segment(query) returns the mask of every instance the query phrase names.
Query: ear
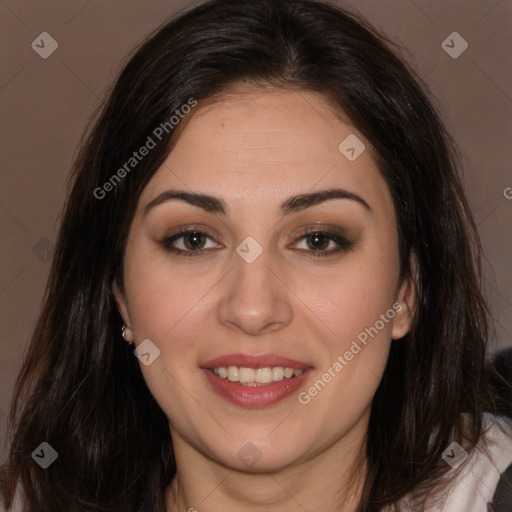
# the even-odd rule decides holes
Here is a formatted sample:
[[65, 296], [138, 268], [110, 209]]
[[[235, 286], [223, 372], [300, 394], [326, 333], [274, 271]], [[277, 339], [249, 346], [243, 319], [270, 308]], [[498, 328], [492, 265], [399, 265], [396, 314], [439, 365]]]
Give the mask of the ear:
[[396, 313], [393, 324], [392, 335], [392, 339], [396, 340], [401, 338], [407, 334], [411, 328], [415, 313], [416, 305], [416, 290], [417, 268], [416, 258], [412, 255], [411, 259], [410, 270], [404, 278], [399, 289], [396, 302], [399, 306], [396, 307]]
[[124, 323], [127, 327], [131, 327], [131, 322], [126, 303], [126, 300], [118, 285], [117, 280], [114, 279], [112, 286], [112, 291], [117, 305], [121, 316], [122, 316]]

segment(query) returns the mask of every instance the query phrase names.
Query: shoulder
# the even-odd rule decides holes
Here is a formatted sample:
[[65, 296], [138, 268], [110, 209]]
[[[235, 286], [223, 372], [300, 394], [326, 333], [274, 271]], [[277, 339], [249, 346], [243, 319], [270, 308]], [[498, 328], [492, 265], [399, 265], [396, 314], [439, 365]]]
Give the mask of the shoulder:
[[485, 431], [481, 439], [458, 472], [456, 472], [457, 467], [452, 470], [455, 476], [441, 505], [431, 507], [427, 512], [459, 512], [463, 510], [467, 512], [511, 512], [510, 503], [503, 506], [503, 496], [509, 496], [505, 489], [510, 485], [510, 474], [512, 470], [512, 420], [504, 417], [495, 417], [489, 414], [484, 414]]

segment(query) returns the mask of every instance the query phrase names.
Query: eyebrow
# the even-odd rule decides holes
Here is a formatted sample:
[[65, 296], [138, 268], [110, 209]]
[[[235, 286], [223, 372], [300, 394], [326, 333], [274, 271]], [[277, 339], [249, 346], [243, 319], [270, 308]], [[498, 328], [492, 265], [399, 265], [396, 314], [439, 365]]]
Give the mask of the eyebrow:
[[[368, 211], [372, 210], [368, 203], [358, 195], [340, 188], [333, 188], [292, 196], [290, 197], [281, 204], [280, 209], [282, 216], [301, 211], [329, 200], [336, 199], [342, 199], [351, 200], [360, 204]], [[224, 215], [228, 215], [229, 209], [226, 202], [222, 199], [214, 196], [200, 193], [192, 193], [181, 190], [167, 190], [159, 195], [144, 207], [144, 215], [146, 215], [150, 210], [159, 205], [170, 200], [180, 200], [201, 208], [207, 212]]]

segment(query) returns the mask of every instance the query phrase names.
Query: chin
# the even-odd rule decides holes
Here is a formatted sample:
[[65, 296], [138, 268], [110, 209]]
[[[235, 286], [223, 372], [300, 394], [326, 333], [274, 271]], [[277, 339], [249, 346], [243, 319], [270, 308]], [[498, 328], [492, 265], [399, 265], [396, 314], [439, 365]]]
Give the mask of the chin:
[[297, 462], [299, 458], [303, 456], [303, 445], [297, 442], [292, 443], [290, 440], [278, 439], [271, 443], [264, 439], [264, 435], [262, 435], [259, 442], [257, 438], [252, 441], [245, 436], [243, 440], [232, 442], [231, 446], [240, 446], [240, 448], [232, 451], [226, 459], [226, 452], [218, 454], [220, 462], [236, 470], [256, 473], [277, 472]]

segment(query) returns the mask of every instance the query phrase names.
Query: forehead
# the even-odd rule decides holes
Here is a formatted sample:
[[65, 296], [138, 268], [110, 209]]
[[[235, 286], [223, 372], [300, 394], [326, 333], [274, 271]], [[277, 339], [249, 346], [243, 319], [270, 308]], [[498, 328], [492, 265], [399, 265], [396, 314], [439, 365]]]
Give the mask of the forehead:
[[[386, 196], [387, 188], [372, 156], [369, 144], [347, 119], [318, 93], [304, 91], [259, 89], [227, 94], [197, 106], [191, 115], [167, 159], [144, 190], [141, 201], [147, 203], [152, 197], [168, 187], [188, 188], [194, 191], [220, 195], [230, 201], [247, 204], [249, 197], [252, 201], [281, 202], [284, 196], [339, 186], [357, 193], [370, 195], [374, 201], [380, 196]], [[350, 161], [339, 149], [340, 144], [349, 137], [355, 137], [367, 147], [354, 161]], [[380, 197], [385, 203], [390, 197]]]

